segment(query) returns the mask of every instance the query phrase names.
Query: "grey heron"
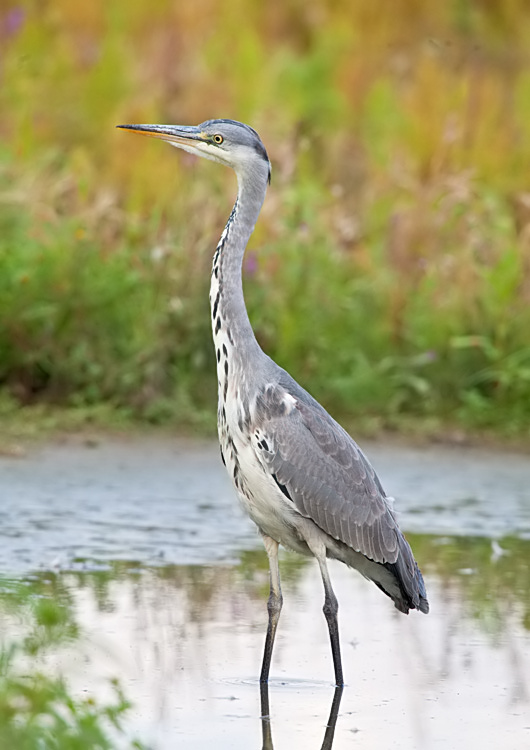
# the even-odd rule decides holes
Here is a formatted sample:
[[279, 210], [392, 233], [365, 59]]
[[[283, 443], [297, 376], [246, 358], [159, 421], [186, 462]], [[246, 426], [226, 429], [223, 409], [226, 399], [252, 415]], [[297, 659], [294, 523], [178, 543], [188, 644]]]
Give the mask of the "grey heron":
[[422, 576], [407, 541], [400, 530], [391, 503], [369, 461], [351, 437], [306, 390], [262, 351], [255, 337], [245, 306], [242, 284], [243, 255], [261, 209], [270, 180], [271, 166], [265, 147], [255, 130], [247, 125], [228, 119], [213, 119], [194, 126], [130, 124], [117, 127], [161, 139], [178, 148], [231, 167], [237, 175], [238, 195], [213, 257], [210, 299], [218, 382], [218, 427], [221, 455], [243, 507], [261, 532], [270, 567], [270, 595], [268, 601], [268, 623], [260, 680], [268, 682], [273, 646], [282, 604], [278, 555], [279, 544], [302, 554], [316, 557], [324, 586], [324, 613], [329, 630], [336, 685], [344, 685], [337, 618], [338, 604], [328, 572], [327, 557], [336, 559], [355, 569], [378, 586], [403, 614], [414, 608], [427, 614], [429, 608]]

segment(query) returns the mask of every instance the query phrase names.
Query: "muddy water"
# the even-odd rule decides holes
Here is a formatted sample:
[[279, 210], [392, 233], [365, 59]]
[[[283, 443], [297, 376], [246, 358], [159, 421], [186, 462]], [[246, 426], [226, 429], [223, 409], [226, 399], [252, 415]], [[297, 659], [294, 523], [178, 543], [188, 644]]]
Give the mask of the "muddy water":
[[[58, 643], [42, 658], [47, 670], [64, 674], [74, 695], [93, 695], [103, 701], [111, 678], [118, 678], [132, 707], [125, 723], [126, 733], [159, 750], [174, 748], [330, 748], [331, 732], [323, 744], [333, 699], [332, 671], [319, 576], [312, 561], [285, 554], [282, 562], [284, 602], [268, 695], [271, 722], [262, 723], [258, 675], [266, 621], [267, 563], [255, 530], [238, 509], [214, 444], [184, 444], [166, 440], [132, 440], [87, 446], [67, 444], [38, 449], [21, 459], [0, 458], [0, 573], [24, 581], [35, 595], [61, 602], [78, 633]], [[401, 522], [424, 570], [432, 614], [401, 616], [374, 586], [339, 564], [330, 566], [338, 599], [346, 686], [339, 705], [332, 749], [520, 748], [530, 746], [530, 463], [527, 457], [439, 447], [421, 450], [375, 445], [365, 447], [389, 492], [395, 496]], [[12, 613], [3, 617], [4, 640], [15, 636], [19, 625]]]

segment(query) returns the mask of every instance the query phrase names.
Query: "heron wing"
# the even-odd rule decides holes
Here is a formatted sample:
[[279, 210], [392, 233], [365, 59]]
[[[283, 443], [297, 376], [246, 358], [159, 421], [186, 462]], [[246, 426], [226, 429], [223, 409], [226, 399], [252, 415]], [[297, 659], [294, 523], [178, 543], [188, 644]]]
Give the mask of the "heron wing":
[[255, 445], [262, 462], [284, 494], [291, 500], [302, 515], [311, 519], [328, 534], [374, 561], [382, 563], [395, 563], [399, 555], [404, 541], [387, 498], [374, 470], [360, 449], [346, 431], [328, 415], [326, 411], [304, 391], [273, 384], [266, 387], [257, 399], [255, 417]]

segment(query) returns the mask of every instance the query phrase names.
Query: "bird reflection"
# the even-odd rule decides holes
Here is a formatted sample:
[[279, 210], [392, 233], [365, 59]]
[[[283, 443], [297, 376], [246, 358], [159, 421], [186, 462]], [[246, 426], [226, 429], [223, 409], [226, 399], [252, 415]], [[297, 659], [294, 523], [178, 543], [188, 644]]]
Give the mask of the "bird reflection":
[[[262, 735], [263, 743], [262, 750], [274, 750], [272, 735], [268, 687], [268, 683], [260, 683], [261, 711]], [[343, 691], [343, 686], [336, 686], [334, 693], [329, 716], [321, 748], [321, 750], [331, 750], [333, 742], [338, 714]]]

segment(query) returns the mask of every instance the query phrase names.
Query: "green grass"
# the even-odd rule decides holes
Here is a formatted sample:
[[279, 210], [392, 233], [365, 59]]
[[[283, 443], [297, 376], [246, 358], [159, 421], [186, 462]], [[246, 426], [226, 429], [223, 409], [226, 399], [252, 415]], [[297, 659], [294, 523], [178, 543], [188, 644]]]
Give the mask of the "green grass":
[[[20, 750], [84, 750], [89, 747], [98, 750], [115, 750], [117, 738], [123, 734], [122, 724], [124, 717], [131, 708], [117, 680], [110, 681], [111, 700], [103, 701], [94, 696], [79, 698], [71, 694], [68, 684], [60, 674], [55, 675], [45, 668], [45, 658], [66, 645], [72, 645], [80, 635], [68, 596], [65, 592], [60, 599], [36, 593], [27, 581], [22, 583], [3, 579], [0, 588], [0, 618], [4, 631], [7, 624], [10, 633], [16, 632], [18, 637], [6, 639], [5, 634], [0, 643], [0, 746]], [[145, 746], [134, 740], [121, 740], [119, 747], [141, 750]]]
[[530, 72], [526, 63], [530, 21], [523, 2], [406, 3], [316, 2], [303, 9], [292, 0], [281, 5], [200, 0], [192, 5], [135, 0], [126, 7], [97, 0], [84, 7], [51, 0], [46, 6], [29, 0], [1, 11], [0, 175], [0, 389], [10, 404], [117, 415], [121, 418], [204, 430], [215, 411], [216, 386], [207, 301], [210, 256], [231, 206], [235, 185], [229, 172], [114, 129], [117, 122], [196, 122], [217, 115], [250, 121], [262, 134], [273, 163], [273, 182], [252, 242], [245, 280], [247, 305], [263, 348], [342, 419], [400, 429], [413, 422], [526, 438], [530, 423], [530, 213], [527, 190], [530, 153]]

